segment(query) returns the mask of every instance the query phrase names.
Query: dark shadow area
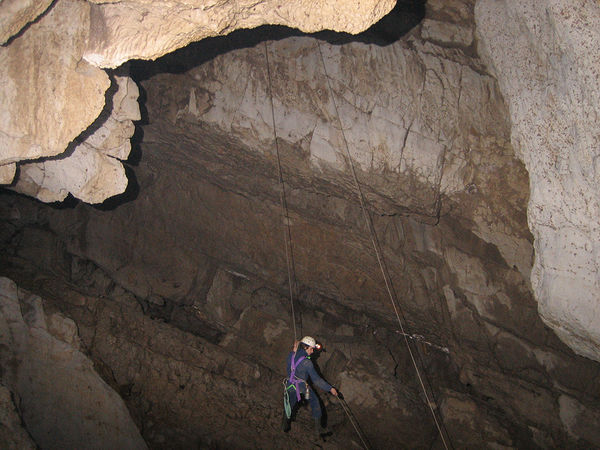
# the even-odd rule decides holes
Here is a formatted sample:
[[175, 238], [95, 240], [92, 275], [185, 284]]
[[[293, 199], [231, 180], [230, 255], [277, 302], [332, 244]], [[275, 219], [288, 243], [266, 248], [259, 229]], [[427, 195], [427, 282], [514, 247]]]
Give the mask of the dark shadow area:
[[[52, 209], [60, 210], [73, 209], [81, 202], [70, 194], [62, 201], [46, 203], [32, 196], [25, 194], [9, 189], [9, 187], [13, 186], [16, 182], [16, 181], [9, 185], [0, 186], [0, 195], [5, 195], [17, 197], [24, 199], [27, 201], [32, 201], [36, 202], [40, 204], [48, 205]], [[19, 169], [17, 165], [17, 171]], [[17, 179], [15, 175], [15, 180]]]
[[80, 200], [76, 198], [71, 194], [69, 193], [65, 199], [61, 202], [54, 202], [49, 204], [50, 207], [54, 209], [59, 210], [74, 209], [80, 202]]
[[384, 46], [394, 43], [422, 21], [425, 15], [425, 6], [426, 0], [398, 0], [396, 6], [378, 22], [360, 34], [354, 35], [347, 33], [334, 32], [329, 30], [308, 34], [296, 29], [280, 26], [265, 25], [254, 29], [239, 29], [227, 35], [203, 39], [166, 55], [154, 61], [134, 60], [130, 61], [131, 75], [136, 82], [143, 81], [159, 73], [183, 73], [222, 54], [238, 49], [253, 47], [264, 41], [280, 40], [294, 36], [310, 36], [334, 45], [340, 45], [356, 42]]
[[35, 19], [30, 22], [26, 24], [14, 35], [9, 38], [1, 47], [6, 47], [10, 45], [14, 41], [23, 35], [33, 25], [38, 23], [46, 16], [47, 16], [54, 7], [57, 1], [52, 1], [46, 10], [39, 14]]
[[143, 126], [149, 123], [148, 111], [146, 107], [147, 97], [146, 91], [140, 83], [137, 83], [139, 91], [138, 102], [141, 117], [139, 121], [134, 122], [135, 127], [135, 131], [133, 135], [130, 139], [131, 145], [131, 149], [128, 158], [124, 163], [130, 166], [138, 166], [142, 157], [142, 149], [141, 147], [144, 135]]

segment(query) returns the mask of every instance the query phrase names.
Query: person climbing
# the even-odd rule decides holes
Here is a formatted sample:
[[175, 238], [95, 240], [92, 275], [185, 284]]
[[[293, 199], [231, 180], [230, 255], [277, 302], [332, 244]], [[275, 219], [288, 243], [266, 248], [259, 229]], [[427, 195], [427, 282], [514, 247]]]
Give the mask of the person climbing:
[[318, 397], [315, 392], [311, 392], [308, 380], [314, 385], [326, 392], [330, 392], [334, 396], [338, 397], [338, 391], [318, 375], [310, 358], [317, 346], [315, 339], [310, 336], [305, 336], [301, 340], [294, 343], [293, 351], [289, 353], [286, 364], [288, 377], [285, 382], [285, 394], [289, 402], [289, 409], [284, 411], [282, 427], [284, 432], [289, 432], [291, 425], [291, 420], [296, 408], [303, 396], [309, 402], [314, 423], [314, 429], [315, 437], [319, 439], [321, 432], [321, 421], [322, 413]]

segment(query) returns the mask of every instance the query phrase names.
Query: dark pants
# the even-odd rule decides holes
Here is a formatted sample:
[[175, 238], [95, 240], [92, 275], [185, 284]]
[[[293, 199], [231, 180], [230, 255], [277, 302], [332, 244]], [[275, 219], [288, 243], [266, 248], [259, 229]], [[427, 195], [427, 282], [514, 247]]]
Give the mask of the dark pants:
[[[311, 408], [312, 417], [316, 419], [320, 419], [322, 415], [319, 398], [315, 392], [311, 389], [308, 401]], [[290, 405], [292, 412], [292, 416], [295, 412], [295, 408], [297, 408], [297, 397], [295, 389], [293, 388], [288, 390]], [[301, 393], [301, 401], [303, 396]]]

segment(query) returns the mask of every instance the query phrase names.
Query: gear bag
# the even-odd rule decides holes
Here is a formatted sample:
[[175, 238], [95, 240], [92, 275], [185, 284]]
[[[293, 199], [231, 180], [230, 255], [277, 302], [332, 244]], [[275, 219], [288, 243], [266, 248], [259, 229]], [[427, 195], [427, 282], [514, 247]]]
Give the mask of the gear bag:
[[283, 381], [284, 388], [283, 399], [284, 405], [284, 409], [287, 419], [291, 419], [291, 408], [289, 398], [289, 393], [287, 388], [286, 387], [286, 383], [287, 379]]

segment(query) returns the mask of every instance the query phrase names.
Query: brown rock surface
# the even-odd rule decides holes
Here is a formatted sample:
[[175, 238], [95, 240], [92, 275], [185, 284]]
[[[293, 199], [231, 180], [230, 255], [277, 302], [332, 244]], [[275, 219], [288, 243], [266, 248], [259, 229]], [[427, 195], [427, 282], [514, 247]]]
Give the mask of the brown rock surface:
[[[48, 330], [88, 351], [102, 377], [122, 395], [150, 447], [260, 447], [263, 439], [276, 448], [309, 446], [303, 431], [310, 421], [304, 410], [288, 436], [279, 431], [283, 360], [293, 337], [283, 233], [289, 223], [292, 242], [296, 328], [323, 340], [328, 351], [317, 359], [323, 374], [342, 391], [374, 448], [430, 448], [442, 445], [407, 351], [406, 338], [432, 391], [430, 404], [443, 420], [455, 447], [600, 448], [596, 427], [600, 416], [599, 364], [573, 354], [540, 319], [530, 279], [534, 243], [527, 224], [528, 180], [510, 111], [495, 80], [477, 56], [473, 1], [430, 1], [425, 22], [400, 40], [373, 32], [356, 38], [324, 33], [317, 39], [278, 29], [243, 31], [190, 46], [154, 62], [134, 62], [131, 76], [140, 83], [144, 111], [132, 182], [124, 194], [95, 208], [72, 200], [53, 208], [7, 193], [0, 194], [0, 270], [44, 297], [50, 314]], [[130, 147], [118, 144], [130, 134], [134, 109], [117, 115], [86, 135], [99, 151], [123, 158]], [[406, 330], [398, 329], [361, 211], [350, 163], [356, 171], [399, 305]], [[339, 403], [322, 395], [334, 433], [327, 443], [332, 449], [361, 446]], [[276, 148], [280, 154], [289, 213], [282, 214]], [[92, 7], [93, 15], [119, 6], [114, 1]], [[70, 317], [78, 327], [80, 339], [59, 318]], [[274, 144], [270, 93], [273, 97], [278, 149]], [[122, 93], [108, 97], [118, 106]]]
[[[588, 426], [574, 426], [581, 414], [597, 417], [597, 364], [572, 354], [539, 319], [528, 279], [532, 248], [525, 215], [527, 177], [508, 140], [509, 127], [495, 82], [471, 56], [412, 35], [383, 47], [361, 43], [340, 46], [302, 36], [268, 41], [277, 128], [293, 244], [297, 327], [300, 334], [314, 334], [326, 343], [328, 351], [318, 359], [324, 376], [340, 388], [375, 448], [429, 447], [439, 439], [385, 291], [344, 154], [335, 101], [350, 148], [370, 149], [367, 157], [354, 153], [354, 161], [405, 321], [409, 341], [430, 384], [451, 438], [466, 445], [542, 446], [600, 445]], [[279, 433], [282, 362], [292, 339], [279, 186], [270, 115], [264, 41], [202, 61], [203, 43], [157, 62], [138, 64], [132, 69], [146, 97], [141, 158], [135, 169], [137, 189], [129, 189], [120, 200], [94, 208], [80, 203], [55, 210], [6, 195], [5, 271], [43, 291], [79, 326], [83, 343], [102, 369], [103, 376], [122, 393], [152, 447], [166, 443], [238, 446], [242, 440], [256, 447], [256, 430], [276, 448], [306, 444], [302, 432], [308, 417], [303, 411], [290, 436]], [[356, 437], [340, 406], [323, 396], [335, 434], [330, 443], [333, 449], [351, 446]], [[57, 274], [79, 288], [63, 298]], [[46, 272], [51, 266], [56, 274], [46, 280], [30, 276], [31, 271]], [[407, 68], [404, 74], [386, 71], [387, 63]], [[391, 139], [388, 123], [397, 124], [398, 138]], [[163, 67], [188, 67], [175, 73], [160, 72]], [[235, 47], [239, 34], [221, 45]], [[332, 85], [330, 92], [320, 52]], [[233, 411], [224, 407], [233, 401], [239, 406]], [[376, 95], [393, 89], [397, 96]]]
[[10, 450], [32, 450], [38, 448], [31, 439], [27, 431], [22, 425], [21, 419], [17, 411], [10, 391], [4, 386], [0, 384], [0, 441], [5, 449]]

